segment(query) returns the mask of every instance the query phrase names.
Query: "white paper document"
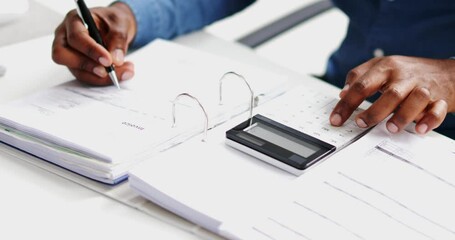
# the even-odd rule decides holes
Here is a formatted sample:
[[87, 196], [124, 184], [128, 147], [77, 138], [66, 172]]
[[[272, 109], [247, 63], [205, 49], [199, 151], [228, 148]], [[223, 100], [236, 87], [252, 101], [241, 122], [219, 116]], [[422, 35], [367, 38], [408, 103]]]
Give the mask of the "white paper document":
[[276, 204], [270, 208], [268, 214], [247, 228], [234, 230], [239, 232], [239, 238], [252, 239], [455, 239], [455, 211], [452, 206], [455, 199], [455, 178], [453, 172], [455, 168], [455, 146], [453, 140], [438, 138], [438, 145], [432, 137], [423, 138], [407, 132], [392, 136], [386, 132], [384, 123], [364, 137], [307, 174], [291, 183], [286, 192], [286, 200]]
[[[102, 87], [91, 87], [76, 81], [71, 81], [0, 106], [0, 140], [8, 144], [75, 172], [102, 182], [114, 184], [126, 178], [128, 169], [135, 164], [149, 158], [158, 152], [170, 148], [203, 131], [205, 116], [197, 102], [187, 97], [176, 98], [179, 94], [186, 93], [196, 98], [202, 105], [208, 117], [208, 127], [211, 128], [247, 110], [249, 105], [250, 92], [241, 78], [233, 74], [222, 79], [222, 86], [220, 90], [220, 79], [227, 72], [234, 72], [244, 77], [254, 90], [255, 104], [263, 103], [287, 90], [292, 85], [287, 78], [206, 53], [161, 40], [158, 40], [127, 57], [134, 62], [136, 71], [135, 79], [121, 83], [121, 91], [114, 86]], [[223, 98], [223, 104], [219, 104], [220, 92]]]
[[[204, 143], [192, 140], [160, 155], [155, 161], [144, 162], [132, 170], [129, 184], [142, 195], [160, 205], [214, 232], [231, 239], [451, 239], [455, 239], [455, 214], [453, 206], [455, 199], [455, 144], [453, 140], [431, 134], [425, 137], [408, 132], [392, 135], [387, 132], [385, 124], [381, 123], [360, 139], [316, 166], [311, 167], [300, 177], [293, 176], [226, 146], [216, 140]], [[216, 129], [217, 133], [211, 133], [212, 139], [223, 138], [223, 132]]]

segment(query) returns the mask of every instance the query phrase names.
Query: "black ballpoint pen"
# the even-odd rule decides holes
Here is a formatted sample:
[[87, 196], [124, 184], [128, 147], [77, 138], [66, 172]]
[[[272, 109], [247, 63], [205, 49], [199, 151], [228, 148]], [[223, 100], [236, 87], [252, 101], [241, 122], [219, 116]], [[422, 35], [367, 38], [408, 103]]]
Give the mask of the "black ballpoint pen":
[[[96, 42], [104, 47], [106, 47], [102, 38], [98, 30], [91, 14], [87, 6], [83, 0], [75, 0], [77, 7], [77, 11], [80, 17], [84, 24], [87, 28], [89, 32], [89, 34]], [[115, 70], [113, 65], [106, 67], [106, 71], [108, 72], [110, 78], [114, 84], [120, 90], [120, 86], [116, 75]]]

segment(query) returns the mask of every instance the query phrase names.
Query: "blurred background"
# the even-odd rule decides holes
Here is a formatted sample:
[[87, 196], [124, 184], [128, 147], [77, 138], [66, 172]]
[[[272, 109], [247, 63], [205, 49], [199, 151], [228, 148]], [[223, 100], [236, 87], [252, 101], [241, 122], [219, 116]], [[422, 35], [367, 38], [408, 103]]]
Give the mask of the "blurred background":
[[[347, 18], [342, 12], [335, 8], [331, 8], [310, 19], [296, 25], [279, 35], [258, 46], [254, 47], [254, 51], [273, 62], [302, 74], [314, 74], [319, 75], [324, 72], [327, 58], [333, 50], [337, 48], [345, 33], [347, 24]], [[18, 0], [12, 1], [0, 0], [0, 36], [10, 36], [6, 38], [0, 38], [0, 46], [6, 45], [41, 36], [52, 34], [55, 28], [61, 21], [66, 13], [75, 7], [74, 0]], [[237, 41], [257, 30], [267, 26], [295, 12], [321, 1], [315, 0], [258, 0], [253, 5], [243, 11], [209, 26], [203, 30], [219, 38], [229, 41]], [[111, 0], [87, 0], [86, 2], [90, 7], [110, 5]], [[27, 25], [29, 30], [20, 32], [15, 31], [21, 25]]]

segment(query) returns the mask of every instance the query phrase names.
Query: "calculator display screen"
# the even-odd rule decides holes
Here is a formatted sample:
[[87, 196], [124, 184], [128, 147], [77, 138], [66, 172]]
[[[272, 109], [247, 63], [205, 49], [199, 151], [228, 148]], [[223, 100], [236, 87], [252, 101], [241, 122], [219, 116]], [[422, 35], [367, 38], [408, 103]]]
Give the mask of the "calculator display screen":
[[287, 134], [272, 127], [266, 125], [260, 122], [257, 122], [249, 128], [244, 131], [259, 138], [267, 141], [282, 148], [286, 149], [299, 155], [305, 158], [307, 158], [321, 149], [321, 148], [313, 144], [294, 137]]

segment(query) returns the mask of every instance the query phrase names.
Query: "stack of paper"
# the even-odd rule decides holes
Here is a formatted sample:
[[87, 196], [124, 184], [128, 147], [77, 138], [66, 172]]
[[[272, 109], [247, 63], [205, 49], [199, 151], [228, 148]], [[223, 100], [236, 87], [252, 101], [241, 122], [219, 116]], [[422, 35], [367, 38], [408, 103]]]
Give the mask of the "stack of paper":
[[[230, 239], [300, 239], [455, 239], [455, 213], [452, 206], [455, 199], [455, 180], [453, 172], [455, 168], [455, 142], [447, 138], [430, 136], [426, 138], [407, 132], [392, 136], [382, 123], [360, 139], [321, 163], [312, 167], [300, 177], [296, 177], [223, 145], [224, 133], [230, 126], [213, 130], [211, 142], [203, 143], [192, 140], [163, 153], [153, 161], [142, 162], [130, 172], [130, 185], [141, 195], [171, 211], [213, 232]], [[438, 146], [431, 145], [433, 151], [428, 151], [429, 144], [436, 141]], [[190, 152], [198, 154], [188, 158]]]
[[[146, 161], [140, 164], [130, 172], [130, 186], [146, 198], [218, 234], [223, 234], [221, 226], [227, 222], [236, 222], [240, 224], [251, 221], [261, 216], [270, 205], [283, 197], [282, 192], [296, 177], [289, 173], [230, 147], [225, 144], [225, 132], [246, 119], [243, 115], [239, 117], [211, 130], [207, 142], [202, 142], [193, 139], [156, 156], [152, 161]], [[297, 130], [313, 134], [319, 132], [324, 136], [318, 138], [332, 143], [339, 149], [363, 135], [366, 131], [354, 125], [352, 118], [346, 122], [344, 127], [330, 127], [327, 114], [317, 114], [325, 112], [330, 113], [333, 104], [337, 99], [321, 93], [324, 89], [337, 91], [332, 87], [318, 90], [302, 84], [282, 95], [256, 108], [254, 112], [270, 117]]]
[[[199, 100], [208, 115], [208, 127], [210, 128], [246, 111], [249, 106], [250, 92], [243, 80], [233, 74], [227, 76], [222, 83], [223, 104], [219, 105], [220, 91], [220, 78], [227, 72], [233, 71], [244, 76], [254, 91], [255, 104], [262, 103], [286, 91], [291, 85], [286, 78], [248, 66], [161, 40], [158, 40], [129, 56], [129, 60], [136, 64], [136, 78], [121, 84], [121, 91], [113, 87], [90, 87], [75, 81], [69, 82], [0, 106], [0, 140], [8, 144], [75, 172], [102, 182], [114, 184], [126, 178], [128, 169], [132, 166], [203, 131], [206, 119], [197, 102], [190, 98], [183, 97], [173, 102], [180, 93], [187, 93]], [[175, 127], [173, 123], [173, 108], [175, 112]]]

